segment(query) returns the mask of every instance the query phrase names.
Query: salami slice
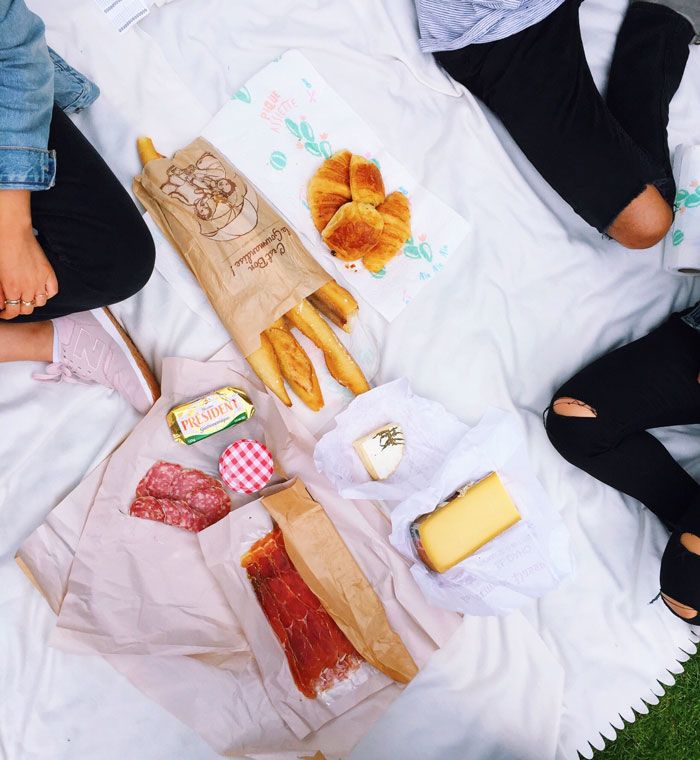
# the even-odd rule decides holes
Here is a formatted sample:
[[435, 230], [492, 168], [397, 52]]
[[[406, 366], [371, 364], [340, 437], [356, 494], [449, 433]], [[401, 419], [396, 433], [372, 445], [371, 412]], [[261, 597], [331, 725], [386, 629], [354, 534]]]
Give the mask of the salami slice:
[[223, 518], [230, 510], [230, 500], [220, 481], [197, 469], [186, 468], [174, 463], [159, 461], [150, 468], [137, 486], [135, 500], [130, 507], [130, 514], [137, 517], [159, 521], [172, 526], [195, 532], [203, 529]]
[[187, 497], [187, 503], [195, 510], [203, 515], [207, 520], [207, 525], [210, 525], [224, 517], [230, 510], [230, 499], [224, 490], [218, 483], [214, 482], [214, 485], [194, 491]]
[[162, 509], [164, 517], [163, 522], [169, 525], [182, 528], [193, 532], [197, 532], [207, 527], [207, 522], [205, 517], [191, 508], [190, 506], [183, 502], [169, 499], [158, 499], [159, 503]]
[[183, 469], [180, 465], [174, 463], [159, 461], [152, 466], [138, 485], [136, 491], [136, 496], [152, 496], [158, 498], [167, 498], [171, 497], [171, 491], [173, 482], [175, 478]]
[[199, 470], [187, 468], [183, 468], [180, 472], [176, 474], [173, 480], [170, 494], [172, 498], [186, 501], [189, 495], [196, 490], [209, 487], [218, 483], [217, 480]]
[[159, 500], [154, 497], [148, 496], [142, 496], [135, 499], [130, 508], [130, 514], [139, 518], [159, 521], [163, 521], [164, 515]]

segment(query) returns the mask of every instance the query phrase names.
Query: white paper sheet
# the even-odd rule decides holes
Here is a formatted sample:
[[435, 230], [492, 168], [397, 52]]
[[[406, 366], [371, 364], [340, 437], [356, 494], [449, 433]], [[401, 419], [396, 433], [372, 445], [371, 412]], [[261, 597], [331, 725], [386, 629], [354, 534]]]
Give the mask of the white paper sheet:
[[[574, 563], [568, 532], [557, 510], [535, 476], [517, 420], [510, 414], [493, 408], [487, 410], [477, 425], [465, 430], [462, 439], [447, 453], [443, 463], [421, 490], [411, 495], [392, 510], [392, 544], [412, 562], [411, 572], [425, 597], [437, 606], [471, 615], [503, 615], [525, 606], [530, 600], [544, 596], [573, 575]], [[414, 519], [433, 510], [437, 505], [468, 484], [496, 472], [517, 507], [522, 519], [443, 574], [430, 571], [419, 558], [410, 534], [410, 524]]]
[[[311, 244], [313, 253], [328, 266], [334, 266], [362, 297], [389, 321], [393, 320], [429, 281], [444, 268], [469, 231], [469, 223], [425, 188], [392, 155], [359, 115], [353, 111], [299, 50], [290, 50], [268, 65], [239, 88], [203, 132], [203, 136], [215, 145], [261, 189], [267, 197]], [[357, 262], [343, 262], [331, 256], [313, 224], [306, 198], [306, 186], [322, 161], [344, 148], [376, 162], [381, 169], [387, 193], [398, 190], [408, 196], [411, 209], [412, 236], [395, 259], [375, 276]]]
[[[317, 469], [325, 475], [345, 498], [364, 498], [400, 501], [423, 489], [437, 473], [451, 449], [467, 431], [467, 427], [437, 403], [413, 394], [406, 378], [399, 379], [376, 388], [354, 399], [345, 411], [337, 416], [335, 427], [323, 436], [316, 446], [314, 456]], [[396, 472], [384, 480], [376, 481], [371, 479], [353, 447], [353, 441], [388, 423], [397, 424], [402, 428], [405, 443], [403, 457]]]

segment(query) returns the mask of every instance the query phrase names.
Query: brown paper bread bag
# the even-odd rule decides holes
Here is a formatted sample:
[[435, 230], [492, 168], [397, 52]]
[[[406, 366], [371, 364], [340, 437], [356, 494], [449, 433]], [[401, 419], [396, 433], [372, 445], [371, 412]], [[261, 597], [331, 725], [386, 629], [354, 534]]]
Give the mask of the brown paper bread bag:
[[222, 322], [244, 355], [249, 356], [260, 347], [260, 333], [309, 295], [332, 279], [306, 250], [295, 232], [243, 175], [234, 168], [218, 150], [201, 137], [171, 157], [149, 161], [134, 182], [134, 192], [187, 263], [201, 285]]
[[417, 673], [418, 668], [399, 635], [391, 628], [382, 604], [322, 506], [312, 499], [301, 480], [295, 479], [290, 486], [261, 498], [261, 502], [282, 531], [286, 550], [295, 568], [349, 640], [366, 661], [395, 681], [406, 684]]

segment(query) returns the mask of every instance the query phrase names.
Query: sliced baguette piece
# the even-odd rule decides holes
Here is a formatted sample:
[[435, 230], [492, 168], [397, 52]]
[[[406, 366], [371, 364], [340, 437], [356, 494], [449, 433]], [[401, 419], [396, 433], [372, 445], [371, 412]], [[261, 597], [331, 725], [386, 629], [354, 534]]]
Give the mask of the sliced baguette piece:
[[351, 333], [351, 320], [359, 311], [359, 304], [348, 290], [341, 286], [334, 280], [331, 280], [308, 297], [309, 302], [319, 311], [337, 326], [346, 332]]
[[283, 376], [294, 392], [311, 410], [317, 411], [323, 407], [324, 402], [317, 376], [310, 359], [291, 332], [285, 319], [281, 318], [271, 325], [265, 332], [273, 347]]
[[326, 364], [330, 373], [336, 381], [357, 395], [369, 391], [369, 385], [361, 369], [330, 327], [323, 319], [315, 308], [304, 298], [300, 303], [286, 314], [288, 321], [307, 337], [323, 352]]
[[283, 377], [278, 359], [269, 337], [264, 332], [260, 337], [261, 347], [246, 358], [248, 362], [257, 375], [269, 390], [277, 396], [288, 408], [292, 403], [285, 386]]

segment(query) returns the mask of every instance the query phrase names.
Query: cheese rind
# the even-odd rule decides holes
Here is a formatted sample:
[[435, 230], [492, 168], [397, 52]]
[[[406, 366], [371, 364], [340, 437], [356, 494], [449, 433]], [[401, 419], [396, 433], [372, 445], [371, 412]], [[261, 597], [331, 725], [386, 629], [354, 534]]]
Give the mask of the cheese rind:
[[426, 566], [439, 573], [445, 572], [475, 552], [481, 547], [521, 520], [520, 514], [497, 474], [493, 472], [478, 482], [464, 489], [449, 501], [439, 505], [433, 512], [417, 517], [410, 526], [410, 531], [419, 556]]
[[373, 431], [354, 442], [353, 446], [366, 470], [373, 480], [384, 480], [396, 471], [401, 461], [404, 451], [404, 439], [403, 432], [400, 426], [394, 423], [390, 423]]

